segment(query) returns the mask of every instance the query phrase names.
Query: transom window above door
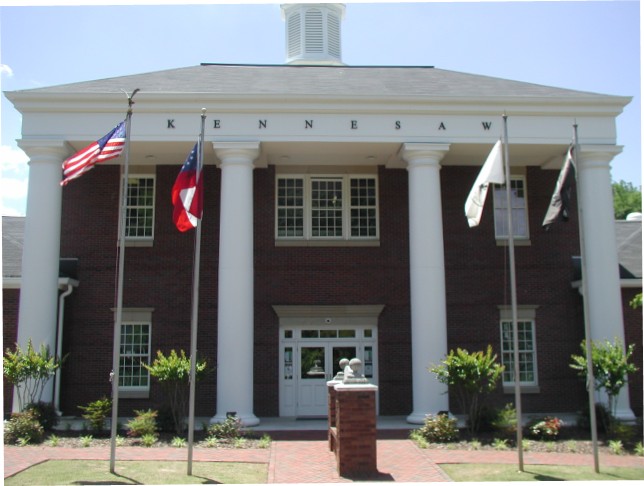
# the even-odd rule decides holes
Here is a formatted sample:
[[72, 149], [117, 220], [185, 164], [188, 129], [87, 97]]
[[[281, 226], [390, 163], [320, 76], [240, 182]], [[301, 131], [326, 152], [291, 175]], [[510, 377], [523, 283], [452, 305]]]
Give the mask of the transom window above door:
[[373, 176], [357, 175], [339, 175], [309, 176], [290, 175], [276, 177], [276, 240], [288, 241], [377, 241], [379, 236], [377, 178]]

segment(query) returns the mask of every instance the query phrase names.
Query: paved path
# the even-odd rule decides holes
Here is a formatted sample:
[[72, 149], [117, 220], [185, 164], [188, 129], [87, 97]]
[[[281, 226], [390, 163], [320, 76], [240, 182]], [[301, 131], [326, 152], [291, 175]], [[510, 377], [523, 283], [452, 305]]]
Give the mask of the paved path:
[[[269, 483], [335, 483], [352, 481], [338, 475], [334, 455], [329, 451], [327, 442], [320, 440], [275, 440], [269, 449], [214, 449], [195, 447], [192, 458], [196, 461], [221, 461], [267, 463]], [[477, 451], [420, 449], [410, 440], [393, 439], [389, 440], [378, 440], [377, 447], [379, 476], [371, 479], [400, 482], [440, 482], [451, 481], [438, 465], [445, 463], [501, 463], [512, 464], [517, 462], [517, 451]], [[4, 478], [8, 477], [35, 464], [48, 460], [77, 459], [109, 460], [110, 450], [105, 447], [75, 448], [34, 446], [18, 447], [4, 446]], [[118, 461], [134, 460], [186, 461], [188, 449], [149, 447], [117, 447], [116, 456], [118, 471]], [[539, 464], [594, 465], [592, 455], [567, 453], [541, 453], [525, 452], [524, 465]], [[606, 455], [602, 454], [599, 461], [601, 466], [618, 466], [641, 467], [644, 475], [644, 457]]]

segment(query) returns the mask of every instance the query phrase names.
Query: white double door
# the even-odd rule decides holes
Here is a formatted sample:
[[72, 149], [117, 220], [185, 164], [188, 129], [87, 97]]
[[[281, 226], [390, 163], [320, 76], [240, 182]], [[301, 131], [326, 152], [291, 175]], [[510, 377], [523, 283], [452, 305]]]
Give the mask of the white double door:
[[373, 346], [353, 340], [310, 340], [282, 345], [282, 358], [283, 367], [280, 388], [280, 415], [285, 416], [308, 417], [321, 417], [327, 415], [328, 398], [327, 381], [332, 380], [340, 370], [339, 361], [344, 358], [349, 359], [357, 357], [363, 361], [363, 372], [373, 384], [374, 373]]

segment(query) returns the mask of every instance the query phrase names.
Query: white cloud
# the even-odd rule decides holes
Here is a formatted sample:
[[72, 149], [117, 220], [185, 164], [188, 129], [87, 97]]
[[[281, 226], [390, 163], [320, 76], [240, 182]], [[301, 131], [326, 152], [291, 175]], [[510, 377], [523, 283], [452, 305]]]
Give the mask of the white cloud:
[[0, 74], [10, 76], [8, 77], [12, 77], [13, 76], [13, 72], [12, 68], [8, 65], [4, 64], [0, 64]]
[[0, 146], [0, 167], [1, 171], [0, 188], [2, 212], [3, 215], [24, 215], [26, 211], [26, 201], [27, 195], [29, 170], [27, 162], [28, 158], [24, 152], [20, 149], [8, 146]]

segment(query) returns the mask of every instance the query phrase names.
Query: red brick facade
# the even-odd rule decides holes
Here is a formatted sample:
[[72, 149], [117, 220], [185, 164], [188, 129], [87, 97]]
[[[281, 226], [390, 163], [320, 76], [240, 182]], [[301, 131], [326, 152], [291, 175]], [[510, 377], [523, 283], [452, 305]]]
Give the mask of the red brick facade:
[[[385, 304], [378, 322], [378, 338], [380, 415], [409, 415], [412, 403], [407, 170], [380, 168], [378, 173], [380, 241], [379, 247], [281, 247], [275, 245], [275, 169], [254, 170], [255, 345], [254, 352], [254, 412], [258, 417], [279, 415], [279, 321], [272, 305], [352, 305]], [[103, 165], [63, 189], [61, 257], [78, 258], [78, 288], [66, 299], [63, 353], [70, 354], [63, 368], [61, 408], [65, 415], [78, 415], [78, 406], [110, 394], [117, 252], [118, 189], [119, 167]], [[558, 172], [529, 167], [526, 174], [531, 245], [516, 247], [518, 304], [537, 306], [535, 328], [539, 392], [524, 395], [523, 406], [526, 412], [577, 412], [585, 403], [584, 385], [568, 365], [584, 335], [581, 296], [570, 286], [573, 277], [572, 256], [579, 254], [576, 212], [567, 224], [556, 224], [548, 233], [540, 228]], [[510, 304], [507, 247], [496, 245], [490, 193], [480, 227], [469, 229], [462, 207], [479, 167], [442, 167], [441, 177], [447, 301], [448, 348], [462, 347], [474, 351], [491, 345], [500, 356], [499, 306]], [[123, 307], [152, 308], [152, 351], [189, 350], [193, 233], [178, 233], [171, 220], [170, 190], [179, 170], [178, 166], [157, 166], [154, 241], [153, 247], [127, 247]], [[210, 366], [216, 366], [220, 170], [208, 165], [205, 169], [206, 190], [202, 243], [198, 349]], [[212, 416], [216, 409], [216, 372], [197, 385], [196, 416]], [[4, 345], [16, 341], [17, 291], [4, 291]], [[153, 379], [149, 399], [121, 399], [120, 415], [130, 415], [134, 409], [154, 407], [162, 403], [162, 392]], [[639, 345], [642, 341], [641, 310], [625, 311], [626, 340]], [[642, 381], [640, 373], [631, 382], [631, 405], [636, 415], [642, 416]], [[499, 389], [490, 401], [497, 406], [514, 399]], [[5, 386], [5, 411], [9, 410], [10, 394]], [[641, 349], [636, 350], [637, 366], [642, 369]], [[625, 303], [636, 292], [625, 291]], [[458, 413], [455, 401], [450, 402], [451, 411]]]

